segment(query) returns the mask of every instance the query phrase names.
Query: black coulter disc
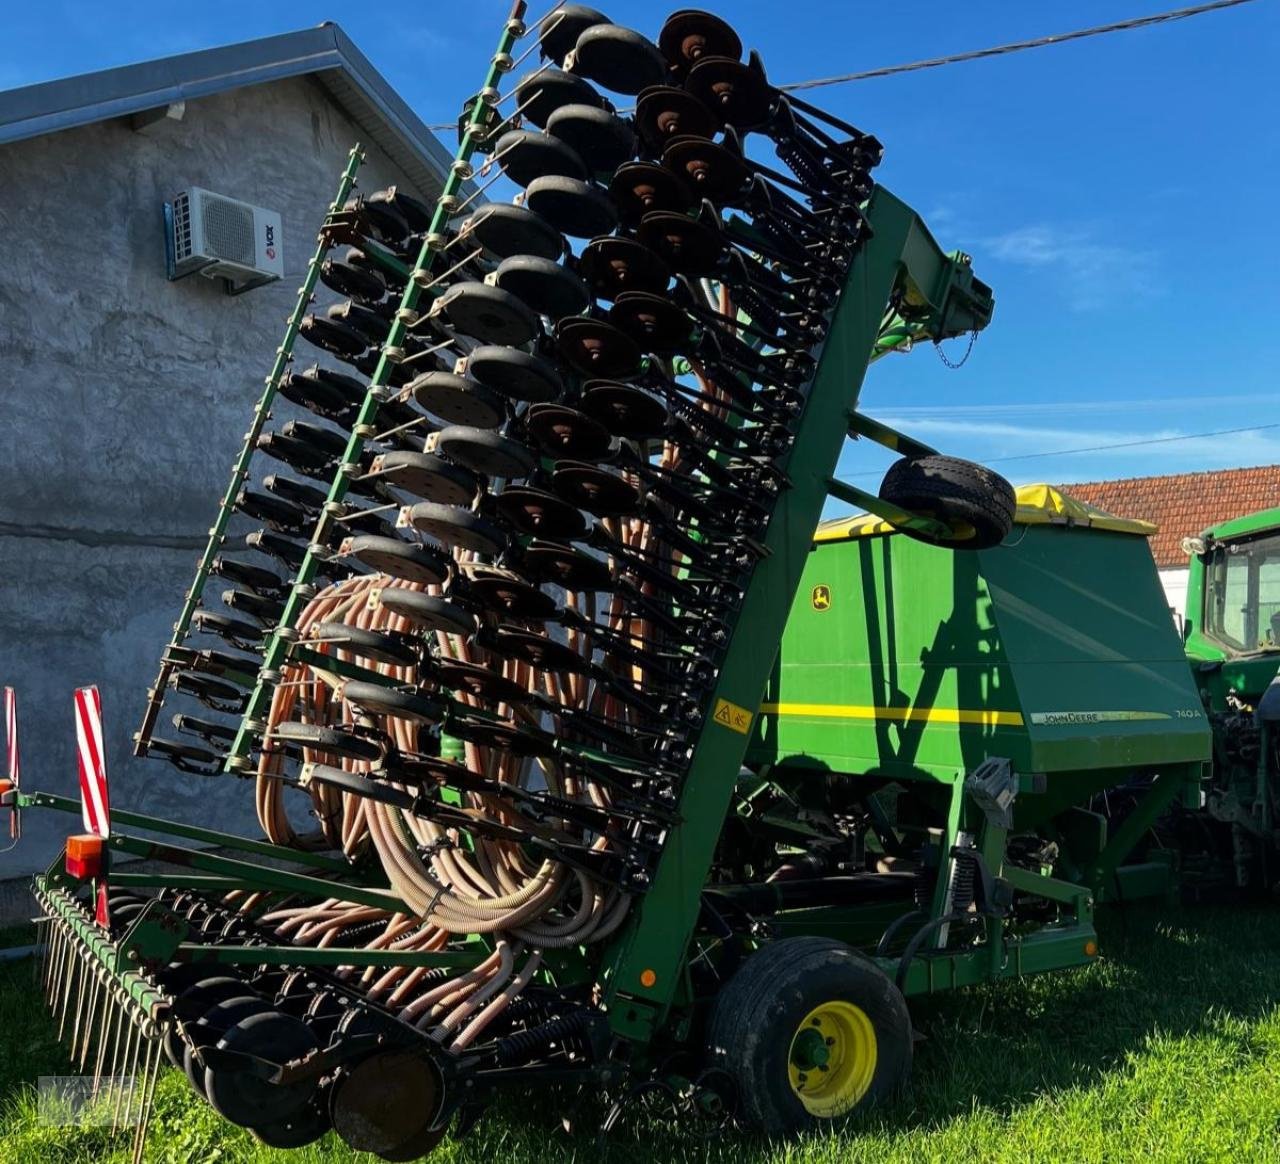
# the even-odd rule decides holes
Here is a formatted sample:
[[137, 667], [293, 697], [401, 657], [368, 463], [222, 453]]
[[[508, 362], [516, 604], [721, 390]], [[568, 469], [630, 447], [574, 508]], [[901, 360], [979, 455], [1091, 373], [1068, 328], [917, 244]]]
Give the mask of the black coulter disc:
[[718, 130], [716, 116], [692, 94], [686, 90], [667, 85], [657, 85], [644, 90], [639, 96], [636, 113], [636, 127], [644, 141], [656, 152], [661, 152], [667, 142], [676, 136], [689, 135], [710, 139]]
[[366, 337], [354, 328], [340, 321], [307, 313], [300, 324], [299, 333], [311, 343], [342, 358], [348, 358], [360, 355], [369, 346]]
[[368, 714], [389, 716], [429, 724], [437, 722], [445, 712], [442, 703], [422, 695], [362, 681], [349, 681], [341, 688], [341, 694], [347, 701]]
[[644, 350], [658, 355], [667, 356], [688, 351], [692, 344], [693, 320], [670, 299], [645, 292], [629, 291], [618, 296], [609, 312], [609, 321], [632, 338]]
[[567, 317], [556, 326], [556, 341], [562, 355], [574, 370], [591, 377], [616, 379], [629, 377], [639, 373], [642, 354], [634, 340], [614, 326], [602, 320], [583, 317]]
[[668, 17], [659, 35], [659, 47], [670, 66], [681, 75], [705, 56], [740, 58], [743, 50], [741, 39], [733, 28], [717, 16], [701, 10], [679, 10]]
[[575, 274], [557, 262], [535, 256], [519, 255], [504, 260], [495, 272], [497, 286], [517, 296], [532, 310], [555, 321], [565, 316], [581, 313], [590, 305], [590, 293], [585, 283]]
[[465, 566], [466, 590], [469, 599], [484, 609], [506, 617], [537, 620], [549, 618], [558, 610], [554, 599], [511, 570], [475, 564]]
[[390, 207], [405, 220], [410, 230], [416, 233], [425, 233], [430, 229], [434, 212], [433, 207], [394, 186], [389, 187], [366, 196], [365, 204], [384, 204]]
[[252, 649], [261, 645], [264, 634], [263, 628], [250, 622], [212, 611], [202, 610], [195, 612], [192, 619], [194, 625], [200, 632], [221, 637], [244, 649]]
[[323, 725], [295, 722], [283, 722], [272, 728], [271, 737], [274, 742], [323, 752], [332, 757], [343, 757], [357, 760], [376, 762], [384, 756], [385, 748], [372, 739], [339, 729]]
[[323, 284], [339, 294], [368, 304], [382, 301], [386, 292], [386, 284], [378, 273], [329, 257], [320, 265], [319, 278]]
[[669, 170], [650, 162], [633, 162], [620, 167], [611, 180], [609, 194], [625, 224], [633, 227], [639, 224], [645, 215], [659, 210], [681, 214], [696, 203], [696, 196], [680, 178]]
[[444, 598], [398, 587], [386, 587], [379, 594], [380, 605], [410, 622], [417, 630], [429, 632], [439, 631], [468, 637], [476, 631], [476, 618], [470, 611]]
[[519, 532], [539, 537], [570, 542], [586, 535], [588, 528], [587, 521], [579, 510], [553, 493], [529, 486], [509, 486], [494, 499], [498, 512]]
[[542, 330], [537, 316], [514, 295], [497, 287], [478, 282], [466, 282], [450, 288], [438, 302], [453, 329], [460, 333], [490, 344], [521, 346], [530, 342]]
[[425, 1051], [381, 1051], [352, 1066], [346, 1067], [337, 1075], [329, 1097], [329, 1109], [335, 1131], [352, 1150], [373, 1152], [384, 1160], [415, 1160], [428, 1154], [444, 1135], [444, 1128], [432, 1132], [431, 1126], [440, 1114], [445, 1092], [440, 1074]]
[[380, 312], [351, 300], [347, 300], [330, 306], [326, 310], [326, 316], [328, 320], [342, 323], [352, 328], [364, 337], [367, 346], [374, 347], [379, 346], [387, 336], [390, 326], [390, 320]]
[[[206, 1069], [205, 1090], [212, 1106], [225, 1118], [238, 1125], [247, 1127], [276, 1124], [305, 1108], [316, 1090], [317, 1079], [312, 1077], [285, 1084], [272, 1084], [247, 1071], [217, 1071]], [[316, 1039], [304, 1022], [274, 1010], [243, 1018], [228, 1030], [218, 1042], [219, 1049], [240, 1052], [281, 1064], [300, 1058], [317, 1049]]]
[[550, 14], [540, 30], [540, 51], [542, 56], [559, 64], [563, 62], [564, 58], [574, 47], [582, 32], [595, 25], [610, 23], [608, 17], [593, 8], [576, 4], [564, 4]]
[[[200, 1016], [200, 1021], [207, 1029], [200, 1032], [201, 1039], [218, 1038], [238, 1022], [253, 1015], [271, 1012], [271, 1006], [262, 997], [249, 994], [247, 985], [241, 981], [239, 994], [213, 1004]], [[182, 1065], [191, 1088], [204, 1099], [208, 1098], [205, 1088], [207, 1072], [195, 1059], [191, 1045], [184, 1043]]]
[[665, 430], [670, 418], [670, 412], [665, 402], [651, 391], [636, 386], [604, 380], [587, 382], [580, 403], [582, 411], [596, 420], [615, 436], [629, 440], [646, 440], [656, 438]]
[[581, 179], [588, 177], [588, 166], [575, 151], [563, 141], [544, 133], [527, 130], [510, 130], [499, 139], [494, 153], [505, 174], [519, 186], [527, 187], [537, 178], [550, 175]]
[[563, 105], [551, 115], [546, 124], [546, 132], [569, 145], [583, 160], [592, 172], [611, 172], [634, 155], [636, 144], [635, 133], [629, 124], [621, 118], [593, 104], [574, 104]]
[[589, 661], [572, 648], [543, 634], [511, 626], [499, 626], [486, 641], [487, 648], [500, 655], [527, 663], [539, 670], [561, 672], [579, 672], [589, 668]]
[[552, 400], [563, 394], [564, 386], [559, 374], [551, 363], [529, 353], [497, 345], [485, 345], [473, 349], [467, 358], [466, 371], [472, 378], [514, 400], [536, 402]]
[[327, 1117], [313, 1105], [309, 1105], [288, 1118], [249, 1128], [252, 1135], [266, 1146], [279, 1149], [293, 1149], [308, 1145], [323, 1136], [330, 1126]]
[[427, 412], [451, 424], [463, 424], [483, 428], [496, 428], [506, 419], [506, 404], [499, 395], [476, 381], [449, 372], [435, 371], [416, 378], [408, 387], [416, 402]]
[[552, 226], [526, 207], [507, 203], [493, 203], [483, 208], [464, 223], [461, 234], [473, 237], [474, 241], [499, 258], [504, 259], [516, 254], [529, 254], [552, 260], [558, 259], [565, 251], [564, 239]]
[[483, 665], [447, 660], [442, 660], [437, 673], [438, 680], [443, 687], [456, 691], [460, 691], [494, 703], [523, 704], [532, 698], [526, 688], [505, 677], [499, 672]]
[[537, 459], [531, 450], [516, 442], [491, 431], [472, 427], [455, 425], [442, 429], [438, 436], [438, 448], [450, 459], [473, 471], [490, 477], [521, 478], [528, 476], [536, 467]]
[[213, 573], [237, 585], [245, 586], [259, 593], [268, 594], [279, 593], [285, 586], [285, 580], [271, 571], [251, 564], [220, 556], [214, 560], [212, 567]]
[[271, 493], [307, 510], [317, 511], [325, 504], [327, 497], [325, 491], [317, 487], [272, 473], [263, 479], [263, 485]]
[[376, 535], [360, 535], [351, 539], [347, 551], [349, 555], [375, 571], [420, 584], [439, 584], [448, 577], [449, 563], [447, 557], [428, 547]]
[[306, 510], [285, 499], [245, 488], [236, 496], [234, 504], [237, 510], [282, 532], [301, 532], [304, 526], [309, 524]]
[[381, 474], [383, 480], [397, 488], [420, 497], [449, 504], [468, 504], [480, 486], [474, 475], [434, 454], [396, 451], [375, 459], [371, 470]]
[[656, 46], [638, 32], [612, 24], [597, 24], [583, 30], [573, 48], [572, 71], [588, 78], [615, 92], [633, 95], [647, 87], [661, 83], [667, 71], [666, 61]]
[[[204, 977], [183, 989], [175, 985], [170, 989], [178, 991], [174, 1001], [173, 1018], [186, 1022], [197, 1019], [217, 1003], [244, 996], [246, 989], [245, 983], [241, 980], [227, 975], [213, 976], [206, 969]], [[171, 1065], [181, 1068], [184, 1062], [185, 1043], [176, 1027], [176, 1023], [171, 1023], [166, 1027], [162, 1048]]]
[[550, 541], [535, 540], [526, 547], [522, 556], [525, 570], [533, 577], [575, 591], [609, 591], [614, 587], [614, 582], [607, 563], [566, 544]]
[[508, 539], [498, 526], [469, 509], [430, 502], [420, 502], [410, 508], [409, 519], [414, 528], [435, 539], [447, 547], [456, 547], [488, 555], [496, 555], [504, 549]]
[[718, 114], [723, 121], [742, 129], [757, 128], [768, 120], [773, 108], [776, 92], [761, 73], [733, 57], [723, 56], [703, 56], [689, 71], [685, 83], [690, 92]]
[[419, 661], [420, 653], [413, 646], [393, 636], [339, 622], [320, 622], [312, 625], [308, 630], [304, 645], [310, 640], [326, 642], [332, 650], [344, 652], [367, 659], [402, 666], [413, 665]]
[[618, 212], [611, 201], [600, 188], [582, 180], [563, 176], [543, 176], [531, 182], [525, 192], [526, 205], [563, 233], [574, 238], [588, 238], [611, 232], [618, 223]]
[[670, 140], [663, 151], [663, 164], [686, 180], [700, 198], [705, 198], [720, 206], [733, 206], [739, 203], [751, 176], [751, 169], [739, 155], [722, 146], [698, 137], [680, 136]]
[[545, 128], [550, 117], [557, 109], [569, 104], [583, 104], [603, 108], [603, 99], [590, 83], [582, 78], [553, 67], [544, 67], [526, 75], [515, 86], [515, 101], [525, 119], [540, 128]]
[[668, 288], [671, 276], [665, 264], [655, 253], [632, 239], [614, 236], [605, 236], [593, 240], [584, 248], [579, 260], [578, 273], [599, 296], [608, 300], [625, 291], [645, 291], [661, 294]]
[[612, 450], [612, 439], [608, 431], [597, 421], [576, 409], [557, 404], [532, 405], [524, 417], [528, 432], [544, 453], [554, 458], [570, 458], [580, 460], [596, 460], [606, 457]]
[[719, 232], [701, 221], [683, 214], [658, 211], [644, 215], [639, 224], [639, 238], [642, 243], [653, 248], [675, 272], [694, 276], [705, 276], [713, 274], [724, 250], [724, 242]]
[[640, 511], [642, 498], [639, 490], [618, 474], [593, 465], [566, 461], [558, 464], [553, 472], [552, 483], [556, 493], [570, 503], [601, 517], [634, 515]]

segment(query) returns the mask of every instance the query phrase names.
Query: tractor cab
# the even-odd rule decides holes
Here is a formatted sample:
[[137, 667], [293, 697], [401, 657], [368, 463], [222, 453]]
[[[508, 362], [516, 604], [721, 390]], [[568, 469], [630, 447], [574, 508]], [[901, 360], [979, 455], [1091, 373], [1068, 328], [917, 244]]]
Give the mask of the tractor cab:
[[1225, 522], [1183, 542], [1191, 557], [1185, 630], [1187, 654], [1201, 680], [1202, 695], [1214, 710], [1222, 710], [1232, 701], [1254, 704], [1280, 669], [1280, 507]]

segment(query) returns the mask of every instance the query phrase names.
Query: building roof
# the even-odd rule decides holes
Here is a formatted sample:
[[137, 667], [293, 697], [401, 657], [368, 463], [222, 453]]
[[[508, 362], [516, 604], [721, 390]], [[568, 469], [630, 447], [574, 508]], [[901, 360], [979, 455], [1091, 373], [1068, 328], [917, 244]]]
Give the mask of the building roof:
[[1230, 519], [1280, 505], [1280, 465], [1062, 485], [1064, 492], [1115, 515], [1153, 521], [1160, 530], [1150, 541], [1157, 566], [1163, 568], [1186, 565], [1187, 557], [1181, 546], [1183, 537], [1197, 535], [1210, 527]]
[[337, 24], [327, 22], [318, 27], [37, 84], [0, 93], [0, 145], [262, 83], [303, 76], [313, 76], [365, 134], [365, 143], [375, 143], [418, 189], [429, 196], [437, 192], [452, 161], [451, 154], [366, 59]]

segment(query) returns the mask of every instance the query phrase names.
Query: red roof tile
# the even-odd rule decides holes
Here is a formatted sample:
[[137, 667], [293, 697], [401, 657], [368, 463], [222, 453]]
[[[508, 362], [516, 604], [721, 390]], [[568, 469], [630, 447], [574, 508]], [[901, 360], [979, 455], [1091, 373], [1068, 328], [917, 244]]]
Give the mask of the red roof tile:
[[1181, 548], [1182, 539], [1221, 522], [1268, 508], [1280, 507], [1280, 465], [1061, 485], [1063, 492], [1117, 516], [1142, 519], [1155, 523], [1160, 531], [1150, 539], [1157, 566], [1162, 568], [1185, 565], [1187, 559]]

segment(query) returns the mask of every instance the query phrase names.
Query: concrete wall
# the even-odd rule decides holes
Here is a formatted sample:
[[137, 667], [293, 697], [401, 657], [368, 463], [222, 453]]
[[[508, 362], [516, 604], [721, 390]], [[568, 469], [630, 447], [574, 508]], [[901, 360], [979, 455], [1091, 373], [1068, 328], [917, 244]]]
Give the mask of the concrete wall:
[[[254, 828], [250, 783], [186, 776], [161, 760], [134, 760], [130, 748], [149, 687], [292, 303], [357, 130], [314, 81], [295, 79], [190, 102], [183, 120], [142, 135], [122, 119], [0, 147], [0, 265], [0, 562], [0, 683], [16, 686], [20, 702], [25, 786], [75, 796], [72, 688], [96, 682], [102, 690], [113, 804], [236, 831]], [[233, 299], [217, 283], [196, 276], [173, 284], [166, 281], [162, 203], [191, 184], [281, 211], [286, 278]], [[0, 857], [0, 878], [24, 875], [47, 865], [76, 818], [40, 811], [26, 815], [24, 843]], [[372, 151], [360, 183], [368, 192], [404, 178]], [[299, 340], [299, 358], [310, 362], [320, 354]]]
[[1159, 570], [1159, 578], [1171, 611], [1176, 622], [1180, 627], [1186, 612], [1186, 601], [1189, 573], [1187, 566], [1178, 568], [1166, 568]]

